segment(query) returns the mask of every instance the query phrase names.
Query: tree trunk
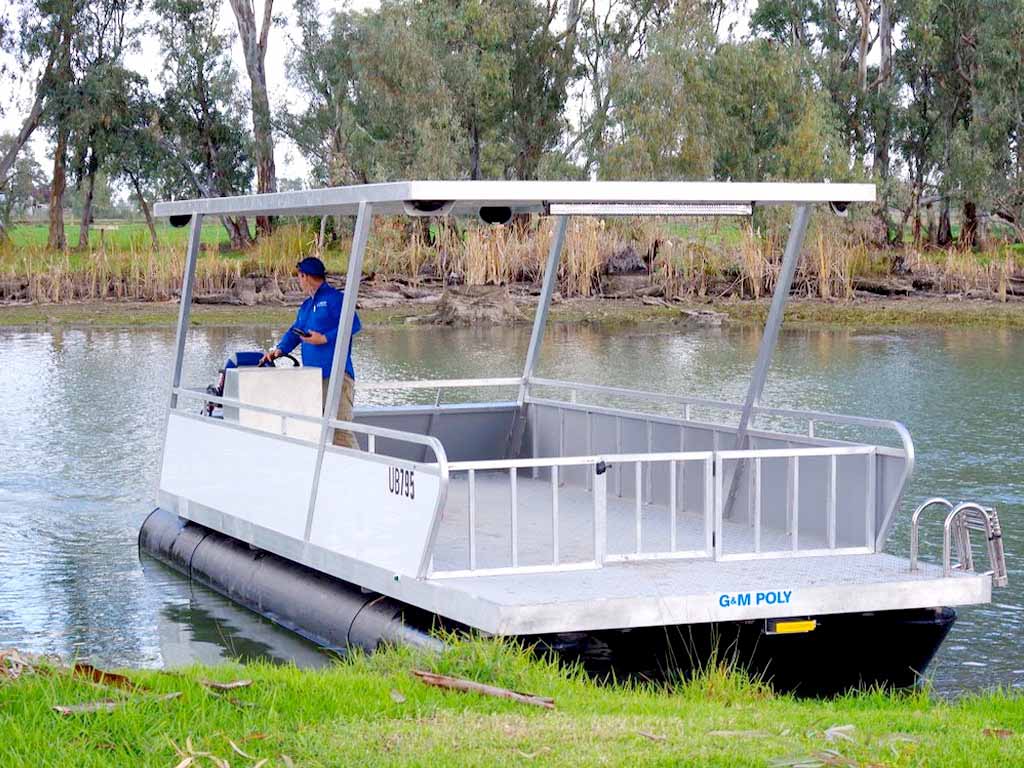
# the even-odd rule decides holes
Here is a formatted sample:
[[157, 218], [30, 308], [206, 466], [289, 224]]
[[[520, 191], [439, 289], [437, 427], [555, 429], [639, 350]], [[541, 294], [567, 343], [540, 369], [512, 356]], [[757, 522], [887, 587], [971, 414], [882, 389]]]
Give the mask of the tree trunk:
[[941, 247], [948, 247], [952, 242], [952, 236], [950, 216], [950, 211], [948, 199], [943, 199], [937, 229], [935, 236], [935, 243]]
[[139, 206], [145, 218], [154, 250], [159, 249], [159, 242], [151, 210], [144, 196], [138, 179], [134, 174], [128, 173], [128, 176], [134, 188]]
[[235, 218], [224, 216], [222, 222], [229, 235], [230, 247], [234, 250], [244, 250], [253, 245], [253, 240], [248, 227], [247, 219], [244, 217], [235, 217]]
[[976, 204], [972, 201], [965, 201], [963, 205], [963, 221], [960, 234], [960, 244], [964, 247], [973, 249], [980, 245], [980, 238], [979, 223]]
[[481, 146], [479, 129], [475, 121], [470, 127], [469, 133], [470, 149], [470, 179], [475, 180], [480, 179], [480, 160]]
[[90, 225], [92, 221], [92, 206], [94, 194], [95, 180], [95, 175], [96, 171], [94, 162], [90, 160], [86, 182], [86, 187], [82, 211], [79, 234], [78, 248], [82, 250], [88, 249], [89, 243], [89, 235]]
[[[892, 72], [892, 26], [890, 12], [890, 4], [893, 0], [880, 0], [879, 25], [880, 60], [877, 88], [880, 114], [876, 119], [875, 155], [874, 162], [875, 172], [883, 182], [888, 181], [890, 174], [890, 146], [896, 94], [890, 84]], [[889, 214], [888, 187], [883, 184], [883, 191], [879, 214], [880, 220], [886, 232], [888, 245], [902, 245], [904, 221], [898, 231], [894, 232]]]
[[[276, 192], [276, 174], [270, 108], [266, 82], [265, 60], [272, 17], [273, 0], [265, 0], [262, 24], [258, 30], [252, 0], [229, 0], [238, 25], [247, 70], [251, 84], [251, 101], [253, 120], [255, 155], [257, 174], [257, 193]], [[257, 234], [262, 235], [270, 234], [272, 227], [271, 217], [257, 217]]]
[[49, 225], [48, 246], [50, 250], [63, 251], [67, 246], [63, 218], [63, 197], [66, 187], [66, 155], [69, 133], [66, 128], [60, 127], [57, 133], [57, 141], [54, 153], [54, 163], [49, 202]]
[[45, 96], [59, 47], [53, 45], [44, 72], [37, 83], [35, 96], [33, 104], [10, 148], [0, 159], [0, 184], [5, 180], [13, 167], [20, 152], [40, 123], [43, 112]]

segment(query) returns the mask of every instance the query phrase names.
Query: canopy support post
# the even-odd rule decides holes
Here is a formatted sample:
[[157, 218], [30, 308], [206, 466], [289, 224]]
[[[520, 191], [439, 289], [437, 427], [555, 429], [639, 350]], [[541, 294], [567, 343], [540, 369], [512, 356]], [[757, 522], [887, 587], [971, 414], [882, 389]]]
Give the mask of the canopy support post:
[[333, 439], [335, 429], [330, 426], [330, 421], [336, 418], [350, 342], [352, 338], [352, 330], [361, 278], [363, 261], [373, 216], [372, 203], [360, 202], [349, 257], [343, 303], [334, 352], [327, 396], [321, 421], [321, 429], [304, 534], [304, 541], [309, 543], [317, 499], [323, 459], [328, 441]]
[[183, 368], [184, 352], [190, 317], [196, 267], [200, 244], [203, 215], [196, 213], [192, 217], [187, 248], [185, 268], [182, 285], [175, 345], [175, 355], [172, 373], [171, 392], [169, 403], [169, 410], [176, 408], [178, 397], [175, 391], [180, 387]]
[[539, 355], [555, 285], [557, 284], [557, 276], [558, 266], [565, 239], [569, 216], [556, 216], [556, 226], [545, 269], [541, 293], [539, 298], [530, 342], [518, 395], [517, 404], [521, 410], [523, 406], [528, 392], [529, 381], [533, 374]]
[[[790, 292], [810, 216], [811, 206], [806, 204], [796, 207], [778, 279], [776, 283], [769, 314], [741, 414], [737, 432], [735, 450], [747, 450], [749, 442], [749, 427], [753, 410], [759, 403], [783, 319], [785, 306]], [[727, 519], [731, 513], [747, 462], [743, 460], [737, 462], [722, 515]]]
[[548, 313], [557, 281], [558, 266], [566, 235], [569, 215], [554, 216], [556, 221], [554, 236], [551, 243], [544, 273], [541, 292], [538, 301], [531, 337], [517, 399], [517, 404], [507, 436], [505, 454], [507, 458], [511, 458], [517, 453], [522, 441], [526, 425], [524, 410], [530, 382], [538, 359], [547, 321]]

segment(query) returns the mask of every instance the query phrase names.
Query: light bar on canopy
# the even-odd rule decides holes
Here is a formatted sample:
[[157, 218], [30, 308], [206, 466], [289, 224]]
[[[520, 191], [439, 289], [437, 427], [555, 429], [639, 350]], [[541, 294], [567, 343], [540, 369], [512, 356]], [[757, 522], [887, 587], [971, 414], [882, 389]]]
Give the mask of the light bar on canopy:
[[752, 203], [550, 203], [549, 208], [550, 215], [585, 215], [608, 216], [646, 215], [685, 216], [751, 216], [753, 209]]

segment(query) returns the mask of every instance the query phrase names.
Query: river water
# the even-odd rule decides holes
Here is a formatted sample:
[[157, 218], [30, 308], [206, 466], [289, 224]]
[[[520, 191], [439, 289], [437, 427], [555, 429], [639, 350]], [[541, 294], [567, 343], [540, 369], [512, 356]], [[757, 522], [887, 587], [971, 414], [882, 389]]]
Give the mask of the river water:
[[[318, 649], [136, 553], [136, 533], [154, 500], [173, 335], [168, 329], [124, 330], [73, 328], [46, 330], [0, 329], [0, 647], [78, 656], [117, 666], [170, 666], [217, 659], [268, 657], [312, 666], [329, 661]], [[863, 332], [844, 330], [784, 330], [763, 398], [765, 404], [898, 419], [906, 423], [915, 439], [919, 461], [888, 549], [903, 556], [908, 552], [909, 516], [915, 501], [934, 494], [995, 504], [1003, 522], [1011, 587], [995, 591], [992, 605], [965, 609], [930, 670], [937, 689], [950, 693], [999, 685], [1024, 687], [1024, 566], [1024, 334], [999, 329]], [[538, 373], [545, 376], [741, 401], [761, 333], [749, 327], [690, 330], [662, 326], [610, 330], [581, 326], [556, 326], [548, 333]], [[358, 338], [355, 355], [358, 375], [367, 379], [518, 376], [528, 341], [528, 329], [370, 328]], [[275, 328], [194, 329], [187, 345], [186, 384], [206, 385], [230, 351], [270, 346]], [[925, 557], [935, 559], [941, 544], [941, 526], [932, 525], [924, 534]]]

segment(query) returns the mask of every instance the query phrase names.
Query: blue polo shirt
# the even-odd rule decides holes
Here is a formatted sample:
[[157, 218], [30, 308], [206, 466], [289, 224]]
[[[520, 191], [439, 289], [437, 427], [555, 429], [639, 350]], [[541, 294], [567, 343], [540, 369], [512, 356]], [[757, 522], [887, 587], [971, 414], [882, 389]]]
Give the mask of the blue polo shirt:
[[[293, 327], [308, 331], [316, 331], [326, 336], [327, 344], [315, 345], [303, 342], [301, 350], [303, 365], [321, 368], [323, 377], [328, 379], [332, 370], [334, 352], [339, 329], [344, 293], [324, 282], [312, 297], [307, 298], [300, 307]], [[289, 330], [283, 336], [276, 346], [284, 354], [290, 353], [301, 341], [300, 337]], [[354, 379], [355, 375], [351, 356], [352, 344], [350, 340], [345, 369], [346, 373]], [[357, 312], [353, 316], [352, 337], [361, 330], [361, 323]]]

